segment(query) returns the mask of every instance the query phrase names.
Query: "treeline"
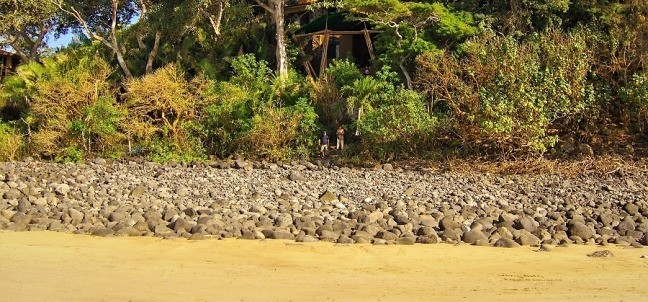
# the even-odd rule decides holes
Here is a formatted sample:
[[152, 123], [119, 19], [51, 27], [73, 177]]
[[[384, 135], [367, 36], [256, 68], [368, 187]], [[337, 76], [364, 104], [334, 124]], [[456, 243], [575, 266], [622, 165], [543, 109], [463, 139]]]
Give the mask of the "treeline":
[[[479, 155], [516, 156], [591, 154], [591, 147], [606, 143], [623, 150], [645, 145], [648, 131], [648, 8], [645, 1], [439, 1], [353, 0], [313, 3], [309, 8], [316, 11], [331, 7], [348, 13], [348, 19], [364, 21], [383, 32], [373, 41], [377, 51], [369, 75], [363, 75], [351, 59], [333, 61], [320, 78], [308, 77], [301, 66], [312, 57], [304, 45], [311, 42], [294, 38], [299, 19], [277, 9], [290, 1], [193, 0], [189, 1], [84, 1], [30, 0], [18, 5], [16, 1], [0, 0], [2, 16], [0, 40], [18, 52], [25, 63], [0, 86], [0, 161], [30, 156], [61, 161], [76, 161], [95, 156], [119, 158], [127, 155], [144, 156], [156, 161], [204, 159], [211, 155], [223, 158], [236, 154], [274, 160], [308, 158], [316, 154], [317, 139], [323, 130], [333, 133], [339, 125], [347, 130], [348, 147], [342, 157], [386, 161], [413, 157], [431, 159], [449, 156]], [[71, 32], [85, 32], [80, 41], [53, 52], [46, 47], [44, 35]], [[282, 60], [281, 49], [285, 49], [287, 62]], [[276, 33], [284, 31], [285, 42]]]

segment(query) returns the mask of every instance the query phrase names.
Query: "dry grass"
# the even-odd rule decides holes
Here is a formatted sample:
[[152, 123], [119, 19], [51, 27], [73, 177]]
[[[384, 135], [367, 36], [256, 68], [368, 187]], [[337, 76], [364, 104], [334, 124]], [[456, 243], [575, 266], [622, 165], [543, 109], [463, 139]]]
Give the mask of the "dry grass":
[[648, 173], [648, 160], [644, 158], [635, 158], [617, 155], [612, 156], [594, 157], [575, 159], [560, 159], [532, 158], [513, 160], [495, 160], [483, 158], [459, 159], [449, 159], [441, 161], [405, 161], [396, 163], [397, 166], [407, 169], [424, 168], [434, 172], [442, 173], [446, 172], [459, 173], [485, 173], [505, 175], [558, 175], [571, 178], [582, 176], [602, 176], [623, 173]]

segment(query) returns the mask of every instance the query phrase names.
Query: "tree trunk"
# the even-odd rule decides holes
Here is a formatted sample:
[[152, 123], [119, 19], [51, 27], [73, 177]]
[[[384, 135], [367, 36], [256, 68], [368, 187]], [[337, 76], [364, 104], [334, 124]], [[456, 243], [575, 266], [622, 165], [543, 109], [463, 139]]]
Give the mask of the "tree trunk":
[[146, 66], [146, 74], [152, 73], [153, 69], [153, 64], [158, 52], [161, 35], [161, 31], [157, 31], [155, 36], [155, 40], [154, 45], [149, 55], [148, 60]]
[[271, 14], [276, 28], [276, 48], [277, 70], [280, 81], [287, 79], [288, 75], [288, 60], [286, 50], [285, 31], [284, 8], [285, 0], [268, 0], [267, 3], [261, 0], [255, 0], [256, 3]]
[[112, 48], [116, 55], [116, 58], [120, 67], [124, 73], [127, 79], [131, 79], [134, 77], [133, 76], [128, 67], [123, 57], [123, 55], [116, 42], [117, 42], [115, 37], [114, 40], [114, 47]]
[[146, 46], [143, 40], [143, 36], [138, 32], [136, 35], [136, 40], [138, 44], [138, 48], [141, 50], [145, 50], [146, 48]]
[[285, 30], [284, 9], [284, 0], [272, 0], [274, 3], [274, 13], [273, 15], [276, 27], [276, 38], [277, 42], [276, 49], [277, 64], [277, 68], [280, 80], [285, 80], [288, 76], [288, 60], [286, 50]]
[[16, 44], [10, 43], [10, 46], [12, 46], [16, 53], [20, 58], [23, 63], [27, 63], [31, 60], [28, 55], [27, 55], [22, 51], [17, 47], [19, 46], [13, 46]]
[[[363, 107], [361, 104], [360, 107], [358, 109], [358, 113], [357, 122], [359, 122], [362, 117], [363, 113]], [[356, 130], [355, 135], [357, 136], [361, 135], [360, 134], [359, 126], [356, 126]]]
[[406, 80], [406, 84], [407, 88], [411, 90], [413, 86], [412, 83], [412, 79], [409, 73], [405, 67], [402, 62], [398, 64], [400, 65], [399, 66], [404, 75]]
[[221, 34], [221, 29], [220, 31], [222, 20], [222, 19], [224, 12], [225, 0], [219, 0], [217, 4], [218, 8], [218, 10], [215, 17], [209, 13], [205, 11], [203, 11], [204, 16], [208, 19], [211, 25], [214, 32], [214, 41], [217, 41]]

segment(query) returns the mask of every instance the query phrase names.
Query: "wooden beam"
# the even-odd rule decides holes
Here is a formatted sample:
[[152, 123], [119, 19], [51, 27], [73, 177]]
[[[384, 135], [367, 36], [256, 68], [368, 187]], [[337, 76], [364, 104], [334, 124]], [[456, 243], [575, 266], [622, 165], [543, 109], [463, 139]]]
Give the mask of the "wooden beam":
[[365, 29], [366, 30], [363, 30], [364, 37], [367, 45], [371, 60], [374, 60], [375, 58], [374, 50], [370, 35], [369, 30]]
[[[297, 38], [306, 37], [317, 35], [322, 35], [326, 33], [328, 33], [331, 35], [363, 35], [365, 34], [365, 30], [353, 31], [341, 31], [321, 30], [323, 31], [312, 32], [314, 33], [302, 34], [295, 35], [293, 36]], [[374, 30], [366, 30], [366, 32], [370, 34], [373, 33], [381, 33], [384, 31]]]
[[290, 14], [302, 12], [306, 11], [307, 4], [298, 4], [300, 5], [286, 6], [285, 8], [285, 12], [286, 14]]

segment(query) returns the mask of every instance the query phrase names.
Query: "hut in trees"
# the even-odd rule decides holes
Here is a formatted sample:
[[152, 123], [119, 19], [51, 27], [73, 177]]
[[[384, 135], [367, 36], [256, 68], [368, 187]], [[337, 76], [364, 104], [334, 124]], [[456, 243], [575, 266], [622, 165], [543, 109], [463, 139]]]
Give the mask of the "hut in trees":
[[19, 65], [21, 61], [19, 57], [15, 54], [0, 49], [0, 82], [8, 75], [15, 70], [15, 68]]
[[286, 13], [302, 13], [300, 21], [303, 25], [293, 35], [294, 39], [305, 41], [305, 55], [301, 62], [308, 74], [314, 77], [322, 74], [330, 62], [335, 59], [351, 59], [360, 68], [364, 69], [369, 67], [374, 56], [373, 39], [381, 31], [373, 30], [367, 22], [347, 20], [348, 13], [327, 10], [310, 12], [306, 11], [306, 6], [313, 0], [303, 0], [300, 4], [286, 8]]

